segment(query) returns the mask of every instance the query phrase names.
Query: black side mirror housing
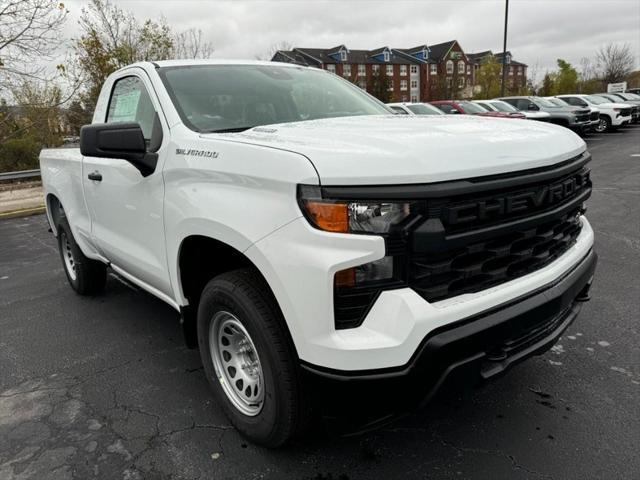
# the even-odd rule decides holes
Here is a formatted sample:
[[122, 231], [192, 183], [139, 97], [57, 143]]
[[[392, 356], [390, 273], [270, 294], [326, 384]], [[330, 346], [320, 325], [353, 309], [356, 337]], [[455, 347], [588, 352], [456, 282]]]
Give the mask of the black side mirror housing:
[[145, 139], [140, 124], [133, 122], [117, 122], [85, 125], [81, 128], [80, 137], [80, 151], [83, 156], [105, 158], [110, 158], [126, 160], [138, 169], [143, 176], [147, 176], [155, 170], [158, 157], [157, 153], [148, 151]]

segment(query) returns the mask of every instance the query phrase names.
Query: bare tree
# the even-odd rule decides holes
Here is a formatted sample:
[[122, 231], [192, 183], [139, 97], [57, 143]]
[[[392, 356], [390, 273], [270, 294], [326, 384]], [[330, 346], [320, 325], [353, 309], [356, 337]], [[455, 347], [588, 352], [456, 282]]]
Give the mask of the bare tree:
[[63, 4], [55, 0], [0, 0], [0, 87], [5, 87], [12, 79], [29, 77], [33, 78], [40, 77], [44, 70], [41, 60], [49, 58], [59, 44], [59, 37], [58, 32], [67, 17], [68, 12]]
[[596, 58], [601, 78], [604, 83], [615, 83], [623, 81], [632, 71], [634, 67], [634, 57], [630, 44], [617, 44], [611, 43], [599, 48], [596, 54]]
[[204, 59], [210, 58], [214, 51], [213, 43], [203, 38], [203, 32], [199, 29], [192, 28], [175, 35], [173, 40], [174, 50], [174, 55], [176, 58], [195, 59], [199, 58]]
[[266, 52], [260, 54], [256, 54], [255, 57], [257, 60], [270, 61], [273, 57], [279, 50], [288, 51], [292, 50], [293, 46], [290, 42], [286, 41], [282, 41], [277, 43], [272, 44]]

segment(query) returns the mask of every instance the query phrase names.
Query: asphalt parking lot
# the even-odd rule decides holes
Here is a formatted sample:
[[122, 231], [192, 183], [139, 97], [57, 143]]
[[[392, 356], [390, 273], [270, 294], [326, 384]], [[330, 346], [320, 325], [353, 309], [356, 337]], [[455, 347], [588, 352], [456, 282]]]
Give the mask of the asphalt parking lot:
[[67, 284], [53, 238], [43, 215], [0, 221], [0, 479], [224, 479], [283, 478], [324, 480], [377, 478], [466, 479], [640, 479], [640, 211], [640, 125], [611, 134], [593, 135], [586, 139], [592, 154], [593, 195], [588, 205], [588, 216], [595, 230], [599, 263], [592, 299], [552, 351], [521, 364], [506, 375], [463, 397], [440, 398], [426, 409], [375, 432], [350, 438], [328, 438], [320, 433], [305, 441], [274, 452], [248, 444], [228, 423], [220, 408], [212, 402], [197, 351], [185, 349], [177, 314], [162, 302], [110, 275], [106, 292], [95, 299], [76, 296]]

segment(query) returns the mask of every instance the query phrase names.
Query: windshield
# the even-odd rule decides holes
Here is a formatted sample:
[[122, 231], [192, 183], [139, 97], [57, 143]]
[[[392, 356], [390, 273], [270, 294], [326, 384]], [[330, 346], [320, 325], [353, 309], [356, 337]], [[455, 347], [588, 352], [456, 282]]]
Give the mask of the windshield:
[[360, 88], [337, 76], [320, 70], [300, 67], [261, 65], [199, 65], [195, 66], [165, 67], [158, 70], [165, 86], [183, 122], [191, 129], [202, 132], [241, 131], [255, 126], [317, 119], [349, 116], [391, 114], [390, 110], [377, 100], [363, 92]]
[[506, 112], [510, 113], [519, 111], [516, 108], [509, 104], [505, 102], [501, 101], [493, 101], [489, 103], [497, 110], [501, 112]]
[[606, 103], [611, 103], [604, 99], [604, 98], [592, 95], [588, 95], [584, 97], [583, 98], [583, 99], [590, 103], [597, 105], [603, 104]]
[[410, 111], [417, 115], [443, 115], [445, 113], [434, 107], [423, 104], [411, 104], [406, 106]]
[[457, 103], [464, 109], [465, 113], [470, 114], [486, 113], [488, 110], [484, 108], [477, 104], [475, 104], [471, 102], [466, 101], [462, 101]]
[[540, 106], [547, 108], [559, 108], [559, 105], [557, 105], [544, 98], [539, 97], [534, 100], [537, 105]]
[[635, 94], [630, 92], [625, 92], [626, 97], [633, 100], [640, 100], [640, 95]]
[[619, 98], [611, 95], [598, 94], [598, 96], [605, 99], [609, 102], [617, 103], [621, 103], [622, 99]]
[[548, 98], [550, 99], [546, 99], [555, 105], [561, 107], [565, 107], [570, 106], [568, 103], [560, 99], [556, 98]]

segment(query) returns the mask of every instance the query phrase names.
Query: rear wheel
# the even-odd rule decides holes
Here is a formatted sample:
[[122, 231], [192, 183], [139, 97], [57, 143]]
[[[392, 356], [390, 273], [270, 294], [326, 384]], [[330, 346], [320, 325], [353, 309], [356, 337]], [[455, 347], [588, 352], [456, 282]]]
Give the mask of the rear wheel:
[[85, 256], [76, 242], [72, 233], [66, 217], [62, 215], [57, 225], [58, 235], [58, 244], [64, 270], [70, 285], [79, 295], [90, 295], [98, 293], [103, 290], [106, 283], [106, 265], [101, 262], [90, 259]]
[[198, 341], [205, 372], [217, 401], [221, 404], [230, 420], [240, 433], [254, 442], [269, 447], [277, 447], [303, 432], [309, 420], [309, 409], [304, 397], [304, 390], [298, 370], [297, 357], [284, 326], [284, 320], [267, 286], [259, 276], [250, 270], [238, 270], [220, 275], [209, 282], [203, 290], [198, 309]]

